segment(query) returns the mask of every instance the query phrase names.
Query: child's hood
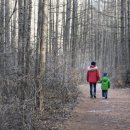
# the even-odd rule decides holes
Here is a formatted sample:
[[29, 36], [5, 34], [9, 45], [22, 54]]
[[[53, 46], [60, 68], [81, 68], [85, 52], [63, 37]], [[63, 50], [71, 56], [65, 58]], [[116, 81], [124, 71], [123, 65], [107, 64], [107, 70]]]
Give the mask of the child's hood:
[[105, 82], [106, 82], [110, 79], [106, 76], [104, 76], [103, 78], [102, 76], [102, 81]]

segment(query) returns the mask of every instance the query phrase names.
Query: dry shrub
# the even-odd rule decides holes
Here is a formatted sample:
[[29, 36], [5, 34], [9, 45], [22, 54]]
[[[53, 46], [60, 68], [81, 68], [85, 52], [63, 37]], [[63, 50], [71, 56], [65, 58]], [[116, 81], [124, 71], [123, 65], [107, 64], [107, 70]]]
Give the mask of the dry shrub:
[[[26, 76], [22, 77], [22, 76], [18, 78], [16, 77], [9, 79], [0, 79], [0, 122], [1, 122], [0, 126], [0, 130], [16, 130], [20, 129], [27, 130], [52, 130], [56, 129], [59, 130], [63, 130], [62, 125], [63, 121], [69, 117], [70, 113], [70, 112], [73, 108], [75, 104], [78, 94], [77, 84], [79, 83], [79, 75], [78, 71], [73, 69], [74, 70], [68, 71], [66, 73], [66, 79], [64, 83], [62, 80], [64, 75], [63, 74], [60, 70], [57, 72], [57, 77], [53, 80], [52, 79], [52, 78], [48, 79], [47, 78], [48, 82], [39, 81], [40, 83], [43, 87], [44, 93], [44, 105], [45, 109], [44, 112], [39, 111], [35, 109], [35, 95], [36, 85], [35, 80], [33, 76]], [[53, 81], [55, 81], [55, 83], [50, 83]], [[21, 93], [24, 92], [24, 94]]]
[[115, 72], [115, 76], [114, 74], [113, 77], [112, 76], [111, 81], [113, 85], [113, 87], [120, 88], [128, 87], [127, 86], [127, 70], [125, 66], [119, 66]]

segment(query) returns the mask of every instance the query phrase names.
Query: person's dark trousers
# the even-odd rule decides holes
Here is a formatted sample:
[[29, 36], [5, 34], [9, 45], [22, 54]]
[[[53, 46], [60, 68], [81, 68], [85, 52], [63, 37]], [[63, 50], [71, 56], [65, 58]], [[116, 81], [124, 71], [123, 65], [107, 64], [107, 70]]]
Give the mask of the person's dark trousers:
[[96, 83], [90, 83], [90, 96], [93, 97], [93, 96], [96, 97]]
[[102, 90], [102, 97], [103, 97], [107, 98], [108, 94], [108, 90]]

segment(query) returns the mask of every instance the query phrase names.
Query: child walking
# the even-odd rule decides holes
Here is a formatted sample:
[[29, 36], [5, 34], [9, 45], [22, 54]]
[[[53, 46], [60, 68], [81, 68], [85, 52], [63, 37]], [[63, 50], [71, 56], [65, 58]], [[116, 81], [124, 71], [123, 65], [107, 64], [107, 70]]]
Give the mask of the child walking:
[[110, 81], [108, 76], [106, 72], [104, 73], [103, 74], [99, 82], [100, 84], [101, 82], [102, 95], [103, 98], [104, 96], [106, 100], [108, 96], [108, 90], [110, 87]]

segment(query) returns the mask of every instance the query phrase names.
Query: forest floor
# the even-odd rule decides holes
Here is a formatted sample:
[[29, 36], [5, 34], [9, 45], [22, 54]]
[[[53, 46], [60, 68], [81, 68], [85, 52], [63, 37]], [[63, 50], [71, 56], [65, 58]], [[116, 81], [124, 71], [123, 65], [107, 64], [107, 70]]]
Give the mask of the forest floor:
[[109, 89], [108, 95], [108, 99], [103, 99], [101, 96], [101, 91], [100, 86], [97, 86], [97, 98], [95, 99], [91, 99], [89, 93], [89, 86], [87, 85], [83, 85], [79, 86], [79, 91], [80, 89], [81, 93], [78, 99], [78, 103], [77, 105], [72, 112], [70, 118], [64, 124], [64, 125], [66, 128], [66, 130], [130, 130], [130, 89], [126, 88], [127, 89]]

